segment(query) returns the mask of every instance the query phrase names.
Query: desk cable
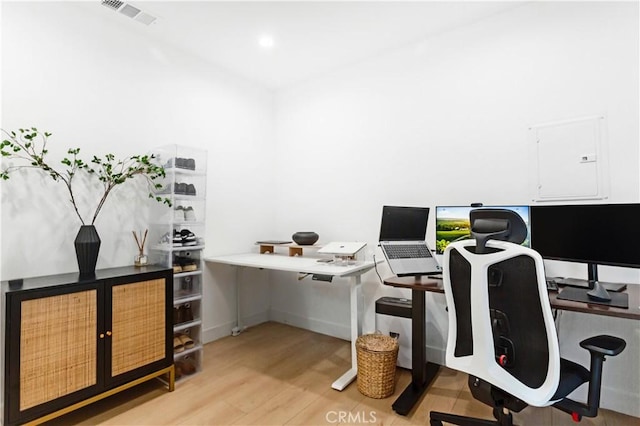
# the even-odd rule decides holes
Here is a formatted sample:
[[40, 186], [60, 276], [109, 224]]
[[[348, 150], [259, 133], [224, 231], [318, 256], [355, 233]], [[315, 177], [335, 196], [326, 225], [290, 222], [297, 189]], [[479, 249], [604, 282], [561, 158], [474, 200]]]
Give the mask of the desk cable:
[[375, 253], [374, 251], [373, 256], [374, 268], [377, 275], [379, 279], [381, 284], [383, 284], [384, 283], [379, 272], [377, 268], [377, 265]]

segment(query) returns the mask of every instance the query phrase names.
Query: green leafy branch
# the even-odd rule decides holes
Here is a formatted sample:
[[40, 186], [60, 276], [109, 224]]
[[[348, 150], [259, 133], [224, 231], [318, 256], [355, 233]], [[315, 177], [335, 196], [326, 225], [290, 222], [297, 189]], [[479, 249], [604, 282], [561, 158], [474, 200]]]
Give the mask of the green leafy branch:
[[[165, 172], [163, 167], [155, 164], [150, 161], [156, 157], [152, 155], [135, 155], [123, 160], [116, 161], [113, 154], [106, 154], [102, 159], [98, 157], [94, 156], [90, 163], [95, 164], [95, 168], [89, 167], [88, 172], [97, 175], [99, 180], [103, 185], [104, 191], [96, 209], [92, 221], [92, 225], [113, 188], [137, 176], [143, 176], [152, 188], [156, 189], [160, 189], [162, 185], [153, 181], [165, 177]], [[157, 196], [150, 192], [148, 196], [157, 200], [171, 206], [171, 203], [169, 199]]]
[[[27, 164], [11, 165], [4, 169], [0, 170], [0, 178], [8, 181], [12, 172], [21, 169], [33, 168], [42, 170], [55, 181], [63, 182], [69, 195], [71, 203], [81, 223], [85, 226], [85, 222], [80, 214], [77, 205], [72, 184], [78, 172], [84, 171], [90, 175], [97, 176], [103, 187], [103, 191], [99, 200], [91, 221], [92, 226], [113, 188], [137, 176], [143, 176], [151, 189], [159, 189], [163, 186], [156, 181], [165, 177], [165, 171], [163, 167], [153, 163], [154, 155], [135, 155], [122, 160], [117, 160], [113, 154], [107, 154], [101, 158], [96, 156], [88, 163], [79, 157], [80, 148], [72, 148], [67, 151], [68, 156], [62, 159], [60, 163], [66, 167], [59, 171], [45, 161], [45, 157], [48, 152], [47, 143], [51, 133], [38, 131], [36, 127], [31, 128], [8, 132], [2, 129], [7, 138], [0, 143], [0, 153], [3, 158], [18, 160]], [[152, 190], [148, 196], [171, 207], [170, 199], [155, 195]]]

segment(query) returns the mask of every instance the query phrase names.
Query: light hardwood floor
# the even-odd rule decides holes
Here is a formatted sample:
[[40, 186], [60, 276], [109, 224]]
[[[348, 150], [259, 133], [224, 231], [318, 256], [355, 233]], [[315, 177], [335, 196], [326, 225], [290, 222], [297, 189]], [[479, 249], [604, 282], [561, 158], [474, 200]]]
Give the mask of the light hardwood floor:
[[[428, 415], [431, 410], [491, 418], [491, 408], [475, 400], [466, 387], [466, 375], [443, 367], [420, 404], [406, 417], [395, 414], [390, 405], [410, 381], [410, 371], [397, 369], [395, 394], [385, 399], [371, 399], [360, 394], [355, 383], [340, 393], [329, 386], [350, 366], [350, 349], [349, 342], [282, 324], [269, 322], [249, 329], [237, 337], [227, 337], [204, 346], [203, 372], [178, 383], [174, 392], [168, 393], [159, 381], [151, 381], [50, 422], [57, 425], [81, 424], [86, 425], [327, 425], [335, 424], [429, 425]], [[571, 417], [555, 409], [529, 407], [513, 416], [518, 425], [573, 425]], [[603, 409], [596, 419], [583, 418], [582, 425], [614, 426], [640, 426], [640, 419]]]

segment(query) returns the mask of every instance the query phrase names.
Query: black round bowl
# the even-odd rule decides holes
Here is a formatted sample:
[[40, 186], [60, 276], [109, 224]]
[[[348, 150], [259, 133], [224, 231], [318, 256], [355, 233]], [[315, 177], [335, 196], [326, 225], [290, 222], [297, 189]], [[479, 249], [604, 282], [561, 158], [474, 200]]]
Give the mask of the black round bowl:
[[292, 235], [293, 241], [299, 245], [313, 245], [319, 239], [319, 235], [314, 232], [297, 232]]

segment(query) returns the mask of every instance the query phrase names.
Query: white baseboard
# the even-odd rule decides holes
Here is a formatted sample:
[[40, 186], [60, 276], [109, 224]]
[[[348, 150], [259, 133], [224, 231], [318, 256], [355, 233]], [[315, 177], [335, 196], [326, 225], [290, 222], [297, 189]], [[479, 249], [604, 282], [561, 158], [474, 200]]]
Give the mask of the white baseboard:
[[305, 329], [322, 334], [335, 337], [346, 340], [350, 340], [350, 325], [346, 325], [312, 318], [305, 317], [287, 312], [271, 309], [269, 312], [269, 320], [286, 324]]
[[[236, 320], [217, 325], [203, 330], [202, 335], [202, 340], [205, 344], [231, 335], [231, 331], [236, 325]], [[245, 328], [257, 325], [269, 321], [269, 314], [267, 310], [259, 313], [243, 318], [243, 325]]]
[[203, 329], [202, 334], [202, 341], [206, 344], [227, 336], [230, 336], [232, 328], [235, 327], [235, 321], [230, 322], [206, 329]]
[[[269, 320], [286, 324], [305, 329], [322, 334], [346, 340], [350, 340], [351, 336], [350, 329], [350, 325], [348, 325], [305, 317], [287, 312], [270, 309]], [[427, 360], [440, 365], [445, 365], [445, 352], [444, 348], [426, 346], [426, 352]]]
[[446, 353], [444, 348], [432, 347], [427, 345], [426, 350], [426, 356], [427, 362], [431, 362], [442, 366], [445, 365], [446, 359]]
[[606, 409], [636, 417], [640, 417], [640, 395], [636, 393], [637, 394], [628, 393], [628, 390], [608, 387], [601, 387], [601, 398], [600, 407]]

